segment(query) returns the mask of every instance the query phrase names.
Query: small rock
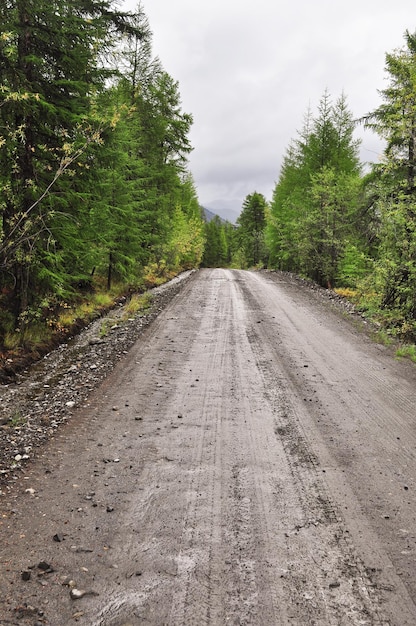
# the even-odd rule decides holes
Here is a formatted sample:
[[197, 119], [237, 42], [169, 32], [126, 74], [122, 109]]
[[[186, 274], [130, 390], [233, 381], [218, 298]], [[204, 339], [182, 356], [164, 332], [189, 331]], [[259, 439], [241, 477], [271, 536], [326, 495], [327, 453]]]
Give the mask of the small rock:
[[113, 507], [108, 505], [106, 508], [106, 510], [109, 514], [109, 512], [113, 512], [114, 510], [114, 508]]
[[31, 572], [29, 571], [23, 571], [21, 574], [21, 579], [24, 581], [29, 581], [31, 577]]
[[96, 592], [91, 590], [81, 590], [76, 588], [72, 588], [74, 589], [71, 589], [70, 594], [71, 599], [76, 600], [80, 599], [88, 595], [91, 596], [96, 596], [100, 595]]
[[339, 582], [337, 581], [335, 581], [329, 584], [329, 588], [332, 589], [339, 588], [341, 586]]
[[78, 547], [73, 547], [76, 553], [92, 553], [93, 551], [93, 549], [80, 546]]
[[47, 573], [53, 573], [54, 571], [53, 567], [48, 563], [46, 561], [42, 561], [38, 563], [37, 568], [46, 574]]
[[64, 536], [62, 534], [56, 533], [53, 537], [53, 541], [58, 542], [62, 542], [64, 540]]
[[75, 401], [69, 401], [67, 402], [66, 403], [66, 407], [71, 408], [73, 408], [75, 405]]

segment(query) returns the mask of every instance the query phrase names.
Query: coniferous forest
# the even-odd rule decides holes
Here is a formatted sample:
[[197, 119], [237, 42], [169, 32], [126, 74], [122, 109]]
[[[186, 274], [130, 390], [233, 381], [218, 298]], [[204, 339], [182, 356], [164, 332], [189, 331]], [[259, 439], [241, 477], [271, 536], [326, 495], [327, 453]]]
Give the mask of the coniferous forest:
[[[405, 45], [402, 49], [386, 55], [387, 88], [380, 92], [383, 104], [360, 120], [354, 120], [343, 95], [334, 103], [326, 92], [320, 102], [317, 115], [307, 114], [302, 129], [287, 150], [271, 203], [266, 232], [271, 266], [303, 274], [324, 286], [350, 288], [351, 294], [362, 308], [375, 315], [390, 333], [403, 340], [416, 340], [416, 113], [416, 35], [405, 32]], [[357, 124], [362, 124], [378, 133], [385, 141], [384, 157], [365, 174], [359, 160], [359, 143], [352, 137]]]
[[[205, 223], [189, 167], [191, 115], [182, 111], [178, 82], [164, 70], [161, 61], [153, 56], [151, 28], [140, 4], [135, 12], [120, 12], [112, 0], [36, 0], [4, 0], [0, 7], [0, 241], [0, 352], [38, 343], [49, 332], [64, 332], [76, 316], [89, 314], [85, 308], [109, 304], [117, 294], [157, 284], [185, 269], [219, 266], [267, 268], [293, 272], [347, 295], [397, 337], [412, 342], [416, 341], [416, 35], [405, 32], [403, 49], [386, 54], [387, 87], [380, 92], [382, 104], [359, 121], [350, 110], [345, 93], [334, 99], [326, 90], [315, 112], [308, 109], [300, 130], [287, 148], [271, 200], [255, 191], [244, 199], [236, 226], [217, 218]], [[386, 142], [383, 159], [365, 170], [359, 159], [359, 142], [353, 137], [359, 123], [374, 131]]]
[[74, 302], [84, 292], [120, 285], [138, 287], [146, 281], [152, 284], [184, 269], [199, 266], [203, 251], [203, 222], [194, 184], [187, 167], [187, 157], [192, 149], [188, 138], [192, 116], [182, 111], [178, 83], [164, 70], [160, 61], [152, 56], [152, 34], [146, 17], [140, 6], [135, 14], [116, 11], [111, 0], [61, 0], [51, 3], [45, 0], [5, 0], [0, 7], [2, 30], [0, 38], [0, 182], [1, 238], [0, 242], [1, 294], [0, 343], [13, 344], [17, 334], [29, 336], [47, 316], [51, 325], [57, 323], [56, 312]]
[[[234, 265], [245, 267], [256, 266], [292, 272], [330, 288], [351, 299], [363, 313], [372, 317], [381, 328], [379, 336], [387, 341], [392, 337], [407, 342], [416, 343], [416, 35], [405, 32], [403, 48], [387, 54], [385, 67], [387, 86], [380, 94], [382, 102], [378, 108], [357, 120], [349, 109], [346, 94], [341, 94], [335, 101], [327, 91], [323, 93], [316, 112], [307, 111], [301, 128], [286, 150], [278, 179], [270, 203], [259, 193], [250, 194], [245, 200], [233, 236], [233, 243], [222, 246], [224, 250], [231, 249]], [[365, 169], [359, 158], [360, 141], [353, 137], [358, 125], [372, 129], [385, 141], [385, 149], [380, 161]], [[416, 350], [410, 349], [410, 355], [416, 358]], [[224, 225], [218, 222], [218, 230], [224, 230]], [[228, 242], [225, 232], [222, 241]]]

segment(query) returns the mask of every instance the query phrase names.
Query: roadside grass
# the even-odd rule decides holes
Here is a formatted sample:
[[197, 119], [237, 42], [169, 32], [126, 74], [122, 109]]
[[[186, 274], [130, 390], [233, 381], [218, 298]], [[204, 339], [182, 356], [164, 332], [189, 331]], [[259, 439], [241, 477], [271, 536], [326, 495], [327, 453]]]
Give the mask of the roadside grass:
[[7, 332], [5, 335], [3, 342], [4, 349], [13, 353], [21, 349], [31, 351], [42, 351], [50, 342], [54, 333], [52, 329], [39, 322], [38, 322], [26, 327], [25, 328]]
[[410, 344], [406, 345], [403, 345], [396, 350], [396, 356], [399, 358], [409, 358], [412, 362], [416, 363], [416, 345], [414, 344]]
[[7, 424], [9, 427], [18, 429], [19, 428], [20, 428], [26, 424], [27, 420], [18, 409], [11, 414], [11, 415]]
[[[28, 309], [22, 317], [18, 327], [10, 323], [1, 340], [0, 351], [0, 357], [7, 358], [28, 353], [35, 359], [76, 333], [87, 324], [108, 312], [122, 300], [128, 299], [123, 317], [124, 320], [139, 314], [149, 308], [152, 302], [152, 295], [145, 290], [162, 284], [174, 276], [164, 271], [164, 276], [156, 275], [156, 271], [149, 271], [146, 276], [146, 281], [142, 280], [135, 285], [120, 283], [114, 283], [110, 291], [102, 281], [96, 280], [89, 291], [77, 293], [72, 300], [46, 299], [35, 308]], [[103, 337], [109, 330], [104, 323], [101, 334]]]
[[142, 314], [149, 309], [153, 300], [152, 293], [146, 292], [142, 294], [134, 294], [126, 305], [123, 320], [133, 316]]
[[334, 290], [338, 295], [347, 299], [357, 305], [360, 299], [360, 293], [358, 290], [347, 287], [343, 287], [339, 288], [335, 288]]
[[373, 341], [382, 345], [395, 348], [395, 354], [397, 358], [407, 358], [416, 363], [416, 346], [414, 342], [414, 338], [416, 331], [416, 323], [411, 324], [395, 311], [389, 311], [381, 309], [381, 299], [379, 294], [375, 290], [361, 289], [354, 289], [347, 287], [334, 289], [337, 294], [347, 299], [355, 305], [357, 310], [367, 319], [372, 323], [373, 328], [370, 332], [370, 336]]

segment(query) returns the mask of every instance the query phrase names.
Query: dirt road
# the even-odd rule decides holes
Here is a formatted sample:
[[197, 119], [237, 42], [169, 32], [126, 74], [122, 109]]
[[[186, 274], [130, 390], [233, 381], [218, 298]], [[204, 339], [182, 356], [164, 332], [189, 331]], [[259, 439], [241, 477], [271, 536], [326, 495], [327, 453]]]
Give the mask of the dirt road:
[[109, 377], [52, 440], [7, 497], [0, 498], [0, 624], [122, 626], [248, 625], [252, 626], [389, 624], [399, 626], [416, 625], [416, 367], [393, 359], [387, 351], [369, 340], [316, 293], [280, 274], [205, 269], [195, 274]]

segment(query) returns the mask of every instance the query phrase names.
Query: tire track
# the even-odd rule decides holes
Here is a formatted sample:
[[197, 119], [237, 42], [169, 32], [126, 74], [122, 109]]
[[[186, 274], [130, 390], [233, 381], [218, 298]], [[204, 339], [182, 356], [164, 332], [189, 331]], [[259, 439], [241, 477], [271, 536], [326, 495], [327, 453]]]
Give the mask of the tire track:
[[[359, 482], [370, 461], [377, 470], [388, 452], [398, 462], [397, 471], [412, 470], [411, 427], [402, 411], [396, 420], [386, 417], [386, 429], [404, 421], [400, 436], [410, 436], [401, 462], [394, 432], [372, 441], [370, 435], [379, 432], [367, 417], [366, 401], [348, 408], [348, 383], [356, 396], [366, 385], [349, 371], [352, 348], [340, 357], [320, 343], [337, 331], [333, 318], [321, 319], [318, 310], [279, 286], [249, 272], [208, 269], [195, 275], [142, 337], [124, 362], [99, 390], [83, 413], [75, 417], [60, 440], [53, 475], [41, 463], [21, 488], [22, 500], [14, 502], [7, 527], [9, 547], [1, 553], [10, 567], [13, 545], [27, 546], [34, 563], [45, 557], [57, 569], [44, 588], [35, 580], [23, 582], [19, 573], [29, 565], [22, 549], [13, 571], [5, 571], [7, 607], [26, 598], [47, 610], [49, 623], [69, 623], [76, 618], [81, 626], [225, 626], [303, 626], [307, 624], [318, 626], [408, 626], [414, 623], [414, 603], [395, 569], [395, 550], [410, 552], [397, 557], [399, 563], [412, 562], [412, 492], [394, 519], [382, 519], [392, 529], [382, 534], [374, 520], [383, 502], [373, 499], [393, 490], [392, 471], [383, 466], [389, 481], [385, 492], [384, 477]], [[74, 603], [60, 580], [69, 573], [81, 588], [95, 592]], [[66, 531], [64, 542], [51, 541], [56, 532]], [[28, 483], [36, 486], [34, 497], [23, 491]], [[371, 360], [357, 370], [362, 379]], [[31, 518], [42, 522], [32, 529]], [[397, 392], [407, 398], [405, 387]]]
[[[253, 324], [249, 335], [265, 380], [266, 389], [277, 415], [276, 431], [286, 450], [294, 481], [298, 486], [305, 510], [316, 511], [319, 518], [337, 521], [341, 526], [334, 534], [336, 541], [347, 548], [346, 569], [356, 578], [363, 580], [370, 599], [383, 606], [380, 620], [395, 624], [413, 624], [415, 608], [404, 584], [404, 571], [410, 572], [410, 552], [404, 550], [401, 556], [389, 547], [398, 545], [397, 537], [403, 533], [403, 543], [415, 523], [411, 497], [400, 507], [387, 500], [393, 495], [387, 485], [392, 484], [396, 473], [411, 484], [414, 473], [414, 434], [412, 400], [415, 394], [414, 387], [398, 374], [400, 367], [385, 356], [371, 359], [370, 353], [377, 352], [372, 344], [363, 343], [363, 336], [357, 340], [345, 321], [312, 305], [299, 307], [305, 292], [299, 294], [284, 282], [280, 285], [253, 274], [249, 278], [245, 274], [242, 286], [252, 310], [263, 323]], [[402, 519], [386, 527], [391, 507]], [[398, 431], [403, 438], [403, 428], [409, 439], [405, 450]], [[389, 542], [376, 535], [389, 532]], [[395, 398], [406, 398], [393, 409]], [[389, 477], [389, 482], [378, 480], [381, 475]], [[408, 468], [408, 477], [404, 478], [403, 466]], [[398, 565], [399, 576], [395, 572], [395, 561]], [[332, 329], [339, 326], [337, 335]], [[365, 365], [360, 365], [361, 355]]]

